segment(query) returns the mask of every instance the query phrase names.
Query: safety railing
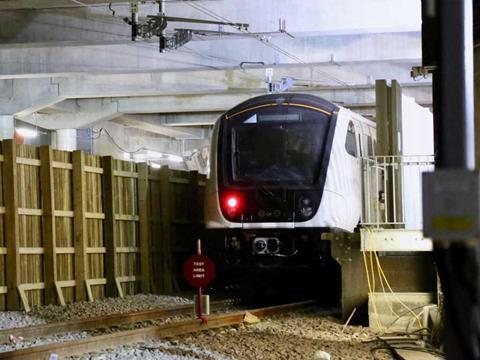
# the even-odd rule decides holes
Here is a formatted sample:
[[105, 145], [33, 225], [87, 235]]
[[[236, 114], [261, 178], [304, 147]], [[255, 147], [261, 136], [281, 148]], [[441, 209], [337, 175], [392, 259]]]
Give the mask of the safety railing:
[[362, 225], [377, 228], [395, 228], [422, 229], [422, 206], [421, 181], [423, 172], [434, 171], [434, 155], [427, 156], [423, 155], [419, 156], [378, 156], [362, 158]]

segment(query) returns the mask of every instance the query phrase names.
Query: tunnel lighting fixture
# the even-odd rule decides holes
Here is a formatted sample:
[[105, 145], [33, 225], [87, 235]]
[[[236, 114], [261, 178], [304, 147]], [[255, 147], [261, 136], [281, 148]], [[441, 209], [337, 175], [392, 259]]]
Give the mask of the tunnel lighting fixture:
[[139, 153], [134, 154], [133, 156], [135, 160], [158, 159], [162, 159], [164, 157], [164, 153], [148, 150], [147, 151]]
[[147, 151], [139, 153], [137, 153], [133, 155], [133, 159], [138, 162], [139, 161], [146, 161], [150, 160], [151, 161], [155, 160], [156, 161], [167, 161], [175, 163], [180, 163], [184, 161], [183, 157], [179, 155], [169, 154], [155, 151], [147, 150]]
[[20, 135], [25, 138], [34, 138], [38, 136], [38, 133], [36, 129], [24, 128], [16, 128], [15, 131]]

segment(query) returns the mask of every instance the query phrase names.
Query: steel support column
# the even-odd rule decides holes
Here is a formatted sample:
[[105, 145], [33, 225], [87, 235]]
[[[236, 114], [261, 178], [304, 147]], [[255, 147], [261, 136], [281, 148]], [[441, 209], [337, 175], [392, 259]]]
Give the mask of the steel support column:
[[[473, 31], [472, 0], [424, 0], [424, 22], [431, 18], [438, 19], [439, 33], [438, 44], [438, 67], [434, 74], [434, 106], [436, 168], [440, 170], [454, 169], [473, 170], [475, 155], [474, 148], [473, 91]], [[480, 359], [480, 248], [477, 240], [466, 239], [462, 242], [436, 241], [434, 253], [445, 299], [445, 345], [448, 359]]]

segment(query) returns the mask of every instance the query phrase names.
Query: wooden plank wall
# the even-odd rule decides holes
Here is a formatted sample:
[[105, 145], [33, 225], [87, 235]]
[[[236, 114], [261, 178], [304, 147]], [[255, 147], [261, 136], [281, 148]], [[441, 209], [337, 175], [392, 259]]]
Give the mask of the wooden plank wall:
[[181, 267], [183, 263], [190, 255], [196, 251], [196, 240], [203, 224], [203, 200], [205, 181], [205, 177], [195, 172], [188, 172], [173, 170], [166, 167], [159, 169], [150, 169], [149, 179], [150, 199], [149, 209], [150, 215], [150, 231], [153, 259], [160, 259], [153, 262], [153, 272], [156, 276], [153, 282], [154, 290], [164, 293], [170, 293], [179, 289], [182, 285]]
[[204, 177], [195, 172], [174, 171], [166, 167], [154, 169], [142, 164], [85, 154], [80, 151], [72, 152], [53, 150], [48, 146], [38, 147], [14, 144], [12, 140], [3, 140], [0, 149], [0, 310], [13, 310], [46, 304], [64, 304], [70, 302], [149, 292], [168, 293], [178, 289], [181, 264], [195, 249], [195, 241], [202, 225], [202, 213]]

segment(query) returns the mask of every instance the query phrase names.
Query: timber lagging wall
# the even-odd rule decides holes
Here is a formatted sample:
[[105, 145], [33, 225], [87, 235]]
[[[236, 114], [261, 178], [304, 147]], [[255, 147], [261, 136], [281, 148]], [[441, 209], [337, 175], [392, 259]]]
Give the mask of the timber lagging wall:
[[17, 145], [10, 139], [1, 142], [0, 161], [0, 310], [28, 308], [33, 305], [54, 304], [147, 292], [167, 293], [177, 289], [180, 264], [194, 249], [194, 241], [202, 224], [202, 213], [204, 177], [195, 172], [174, 171], [166, 167], [153, 169], [143, 164], [90, 155], [78, 151], [70, 152], [54, 150], [47, 146], [40, 147]]

